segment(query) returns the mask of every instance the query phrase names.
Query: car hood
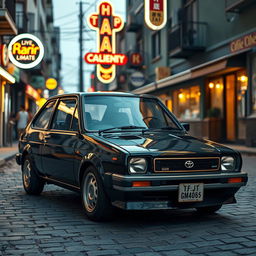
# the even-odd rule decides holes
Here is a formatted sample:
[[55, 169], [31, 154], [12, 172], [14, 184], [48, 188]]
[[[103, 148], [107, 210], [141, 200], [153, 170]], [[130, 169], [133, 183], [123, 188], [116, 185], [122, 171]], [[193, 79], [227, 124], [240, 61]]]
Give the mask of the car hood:
[[116, 146], [119, 147], [132, 154], [140, 154], [161, 155], [205, 155], [209, 156], [209, 154], [214, 155], [219, 155], [222, 153], [232, 153], [233, 150], [210, 141], [203, 140], [189, 136], [188, 134], [182, 133], [159, 132], [131, 133], [124, 132], [122, 133], [111, 133], [105, 134], [101, 136], [100, 135], [94, 136], [98, 139]]

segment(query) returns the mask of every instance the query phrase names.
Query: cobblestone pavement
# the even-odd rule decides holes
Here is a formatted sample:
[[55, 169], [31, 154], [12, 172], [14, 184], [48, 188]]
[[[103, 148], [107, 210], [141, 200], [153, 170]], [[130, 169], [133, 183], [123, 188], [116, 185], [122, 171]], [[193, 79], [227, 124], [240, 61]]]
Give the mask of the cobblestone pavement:
[[179, 210], [151, 212], [121, 212], [113, 222], [103, 223], [95, 223], [87, 219], [83, 212], [79, 195], [52, 185], [48, 186], [41, 196], [27, 196], [22, 188], [20, 170], [13, 160], [0, 169], [0, 255], [23, 255], [28, 256], [51, 255], [87, 255], [91, 256], [100, 255], [134, 255], [143, 256], [162, 255], [181, 256], [186, 255], [209, 256], [256, 255], [256, 191], [255, 187], [256, 181], [256, 157], [244, 157], [244, 167], [249, 173], [249, 184], [241, 189], [237, 196], [238, 204], [225, 206], [216, 214], [209, 216], [200, 216], [193, 210]]

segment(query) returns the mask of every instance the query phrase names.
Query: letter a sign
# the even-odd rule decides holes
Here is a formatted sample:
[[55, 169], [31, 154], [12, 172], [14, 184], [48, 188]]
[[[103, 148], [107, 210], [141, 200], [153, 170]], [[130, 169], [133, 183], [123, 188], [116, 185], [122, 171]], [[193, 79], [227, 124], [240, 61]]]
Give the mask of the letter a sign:
[[127, 56], [123, 54], [116, 54], [116, 33], [122, 30], [124, 23], [121, 17], [114, 15], [113, 7], [110, 2], [104, 1], [99, 4], [98, 9], [98, 13], [91, 14], [88, 19], [88, 24], [91, 29], [96, 30], [97, 34], [97, 44], [98, 52], [90, 52], [85, 55], [85, 61], [89, 64], [97, 64], [97, 78], [103, 83], [111, 83], [115, 79], [116, 73], [116, 65], [125, 65], [127, 61]]
[[167, 21], [167, 0], [144, 0], [144, 4], [145, 12], [144, 10], [145, 16], [145, 22], [149, 29], [154, 30], [158, 30], [162, 29], [165, 25]]

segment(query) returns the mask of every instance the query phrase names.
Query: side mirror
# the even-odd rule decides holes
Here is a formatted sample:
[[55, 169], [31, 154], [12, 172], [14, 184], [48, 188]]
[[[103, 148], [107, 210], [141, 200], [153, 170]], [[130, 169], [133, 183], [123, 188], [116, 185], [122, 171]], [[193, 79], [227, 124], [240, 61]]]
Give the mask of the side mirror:
[[186, 131], [189, 131], [190, 129], [190, 124], [188, 123], [181, 123], [181, 124]]

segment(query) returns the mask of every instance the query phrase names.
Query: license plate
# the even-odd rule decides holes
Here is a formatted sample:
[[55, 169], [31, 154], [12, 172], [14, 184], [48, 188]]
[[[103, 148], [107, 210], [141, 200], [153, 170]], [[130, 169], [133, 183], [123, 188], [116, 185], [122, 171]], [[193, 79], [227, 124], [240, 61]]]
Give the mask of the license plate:
[[202, 183], [197, 183], [187, 184], [181, 183], [183, 184], [179, 184], [179, 188], [178, 201], [181, 202], [196, 202], [203, 201], [204, 191], [204, 184]]

